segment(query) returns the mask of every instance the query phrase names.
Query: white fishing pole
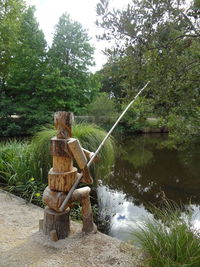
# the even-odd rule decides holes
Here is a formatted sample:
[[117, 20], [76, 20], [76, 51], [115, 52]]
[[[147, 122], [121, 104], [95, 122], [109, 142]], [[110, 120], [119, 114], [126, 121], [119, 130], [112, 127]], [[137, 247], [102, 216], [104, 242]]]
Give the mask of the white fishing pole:
[[[109, 131], [101, 143], [96, 151], [91, 158], [87, 164], [88, 169], [99, 152], [110, 135], [126, 112], [135, 101], [137, 98], [141, 93], [148, 85], [150, 82], [149, 80], [142, 89], [138, 92], [134, 98], [128, 105], [124, 110], [116, 121], [115, 123]], [[74, 191], [78, 185], [83, 175], [83, 173], [80, 174], [77, 179], [71, 188], [62, 204], [59, 209], [60, 211], [64, 211], [68, 202], [72, 195]]]

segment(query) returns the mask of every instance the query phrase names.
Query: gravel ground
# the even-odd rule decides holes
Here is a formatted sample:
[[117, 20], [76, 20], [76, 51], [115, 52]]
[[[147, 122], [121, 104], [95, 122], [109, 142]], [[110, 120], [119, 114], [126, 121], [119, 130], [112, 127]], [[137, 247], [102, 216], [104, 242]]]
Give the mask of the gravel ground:
[[40, 208], [31, 204], [27, 204], [22, 199], [7, 193], [0, 191], [0, 266], [19, 267], [31, 266], [32, 267], [40, 266], [55, 267], [59, 266], [74, 267], [108, 267], [106, 266], [130, 267], [141, 266], [143, 255], [138, 249], [128, 244], [98, 232], [96, 234], [84, 235], [81, 231], [81, 224], [71, 222], [71, 233], [68, 238], [54, 242], [50, 241], [47, 237], [38, 231], [38, 221], [43, 218], [43, 209]]

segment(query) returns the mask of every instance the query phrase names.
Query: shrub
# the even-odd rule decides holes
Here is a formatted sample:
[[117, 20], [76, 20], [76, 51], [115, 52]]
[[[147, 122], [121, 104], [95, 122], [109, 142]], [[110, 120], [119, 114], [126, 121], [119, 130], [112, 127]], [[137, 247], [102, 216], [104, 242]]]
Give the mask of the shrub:
[[157, 218], [153, 220], [149, 220], [142, 226], [138, 230], [135, 235], [143, 249], [147, 254], [147, 261], [145, 266], [160, 267], [184, 267], [188, 266], [192, 267], [196, 267], [200, 266], [200, 237], [199, 233], [192, 228], [191, 219], [191, 215], [190, 213], [184, 216], [181, 216], [181, 210], [171, 203], [167, 203], [164, 209], [161, 210], [154, 208], [154, 212]]

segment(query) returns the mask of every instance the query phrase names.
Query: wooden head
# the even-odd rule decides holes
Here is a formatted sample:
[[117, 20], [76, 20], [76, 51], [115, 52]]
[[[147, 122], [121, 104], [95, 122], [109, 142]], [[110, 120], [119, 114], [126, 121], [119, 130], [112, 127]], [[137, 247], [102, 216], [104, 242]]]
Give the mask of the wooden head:
[[57, 138], [60, 139], [66, 139], [71, 138], [72, 134], [72, 129], [71, 131], [73, 120], [74, 122], [74, 117], [72, 112], [59, 111], [54, 114], [54, 124], [57, 130]]

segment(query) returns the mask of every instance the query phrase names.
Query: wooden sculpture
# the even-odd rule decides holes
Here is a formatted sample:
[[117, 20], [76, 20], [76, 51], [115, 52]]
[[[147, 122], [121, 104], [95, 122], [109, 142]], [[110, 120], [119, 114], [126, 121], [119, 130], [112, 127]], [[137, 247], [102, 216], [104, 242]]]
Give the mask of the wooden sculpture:
[[44, 234], [49, 235], [52, 240], [56, 241], [60, 239], [63, 239], [69, 235], [70, 229], [70, 221], [69, 216], [71, 204], [75, 201], [80, 201], [82, 208], [82, 214], [83, 226], [82, 231], [86, 233], [95, 232], [96, 228], [93, 222], [93, 217], [89, 194], [91, 189], [87, 186], [75, 190], [70, 199], [69, 203], [64, 212], [58, 212], [61, 205], [75, 181], [80, 174], [77, 168], [73, 166], [73, 161], [75, 160], [79, 169], [83, 174], [81, 181], [83, 183], [92, 184], [93, 180], [87, 167], [87, 162], [93, 155], [93, 153], [87, 150], [82, 148], [78, 140], [72, 137], [72, 132], [73, 114], [70, 112], [65, 112], [61, 111], [54, 114], [54, 121], [57, 132], [57, 136], [51, 139], [51, 154], [53, 158], [53, 166], [50, 170], [48, 176], [48, 185], [44, 191], [43, 196], [43, 201], [47, 206], [44, 212], [44, 220], [40, 224], [40, 228], [42, 228]]

